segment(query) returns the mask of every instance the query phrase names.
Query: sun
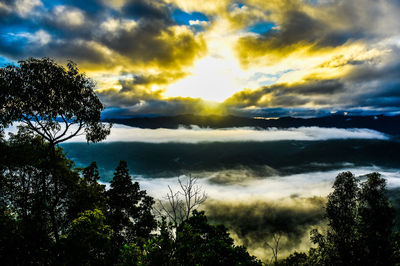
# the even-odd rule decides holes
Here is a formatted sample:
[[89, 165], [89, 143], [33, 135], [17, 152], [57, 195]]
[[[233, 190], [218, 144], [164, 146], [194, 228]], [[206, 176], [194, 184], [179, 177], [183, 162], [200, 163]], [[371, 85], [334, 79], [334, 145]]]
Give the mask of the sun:
[[165, 96], [174, 97], [178, 96], [183, 97], [201, 98], [208, 101], [212, 101], [221, 102], [232, 95], [233, 93], [242, 90], [243, 82], [241, 77], [243, 73], [240, 68], [236, 60], [227, 59], [222, 57], [208, 55], [196, 62], [191, 72], [191, 74], [171, 85], [167, 90]]

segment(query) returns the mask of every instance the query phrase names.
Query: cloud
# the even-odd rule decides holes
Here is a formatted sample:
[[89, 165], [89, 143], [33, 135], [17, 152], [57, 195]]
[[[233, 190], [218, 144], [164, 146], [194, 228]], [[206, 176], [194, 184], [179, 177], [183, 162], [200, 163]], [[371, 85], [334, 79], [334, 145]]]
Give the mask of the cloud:
[[25, 40], [27, 44], [32, 45], [44, 46], [44, 45], [48, 44], [51, 40], [51, 35], [47, 33], [47, 32], [43, 30], [40, 30], [34, 33], [26, 33], [10, 34], [12, 37], [18, 40], [19, 39]]
[[[54, 4], [47, 1], [6, 0], [0, 2], [0, 56], [14, 61], [28, 57], [52, 57], [62, 63], [69, 59], [76, 61], [82, 70], [97, 81], [99, 94], [107, 105], [128, 109], [133, 113], [169, 114], [209, 112], [239, 114], [265, 114], [268, 108], [315, 110], [316, 114], [331, 110], [353, 110], [398, 111], [400, 100], [397, 92], [399, 86], [398, 69], [400, 42], [399, 2], [389, 0], [375, 1], [362, 0], [346, 1], [313, 1], [291, 0], [278, 1], [246, 0], [242, 1], [180, 0], [118, 0], [58, 1]], [[217, 106], [206, 101], [225, 102]], [[126, 76], [131, 76], [131, 81], [126, 80]]]
[[22, 17], [25, 17], [29, 15], [34, 9], [43, 5], [43, 3], [39, 0], [15, 0], [14, 5], [14, 6], [16, 13]]
[[[16, 60], [31, 56], [41, 57], [50, 56], [62, 61], [69, 59], [75, 60], [87, 70], [106, 69], [117, 69], [120, 73], [127, 72], [149, 75], [155, 72], [166, 75], [172, 71], [182, 72], [206, 51], [206, 45], [201, 35], [197, 35], [187, 26], [175, 24], [171, 17], [170, 7], [162, 1], [125, 1], [120, 3], [118, 8], [105, 5], [99, 1], [91, 3], [79, 3], [79, 1], [73, 1], [66, 5], [61, 2], [53, 7], [44, 6], [35, 17], [20, 19], [6, 20], [13, 28], [1, 28], [0, 33], [22, 36], [29, 36], [33, 34], [31, 28], [36, 28], [36, 32], [48, 32], [48, 37], [41, 47], [32, 47], [21, 41], [14, 41], [4, 37], [0, 42], [0, 53], [12, 59]], [[25, 13], [34, 10], [39, 4], [33, 5], [31, 0], [30, 8], [24, 4], [18, 3]], [[16, 3], [10, 4], [2, 4], [0, 11], [5, 12]]]
[[[178, 143], [224, 142], [247, 142], [251, 141], [258, 142], [272, 141], [293, 140], [311, 141], [335, 139], [374, 139], [383, 140], [390, 139], [384, 134], [373, 130], [365, 129], [346, 129], [330, 128], [306, 127], [283, 129], [272, 128], [265, 130], [261, 130], [246, 127], [242, 128], [211, 129], [194, 126], [191, 128], [167, 129], [163, 128], [157, 129], [150, 129], [134, 128], [117, 124], [112, 127], [111, 133], [104, 142], [119, 142], [123, 141], [132, 142], [159, 143], [167, 143], [171, 142]], [[86, 142], [84, 136], [72, 138], [69, 142]], [[8, 130], [14, 130], [17, 124], [12, 127]]]
[[60, 6], [56, 6], [53, 10], [53, 14], [55, 21], [63, 25], [71, 27], [78, 27], [82, 26], [85, 22], [85, 16], [82, 10], [81, 10], [77, 8], [64, 6], [62, 5], [58, 5]]
[[170, 11], [166, 6], [165, 2], [158, 0], [147, 1], [145, 0], [129, 0], [124, 2], [121, 9], [123, 15], [129, 16], [135, 18], [143, 18], [154, 20], [164, 20], [170, 23], [171, 19], [170, 20], [171, 15]]
[[277, 84], [266, 86], [256, 90], [246, 90], [236, 93], [226, 100], [224, 104], [228, 106], [249, 107], [253, 106], [258, 107], [300, 106], [302, 106], [313, 101], [312, 96], [325, 95], [330, 95], [343, 90], [343, 84], [338, 80], [310, 80], [302, 83], [292, 84]]
[[[243, 65], [251, 64], [259, 57], [263, 57], [266, 64], [283, 59], [291, 54], [301, 50], [310, 56], [324, 49], [331, 49], [336, 47], [348, 45], [358, 40], [368, 43], [370, 39], [383, 38], [394, 33], [393, 31], [388, 31], [386, 25], [393, 23], [399, 24], [394, 18], [399, 9], [398, 5], [389, 1], [373, 2], [361, 0], [353, 1], [332, 1], [328, 4], [322, 5], [316, 5], [308, 4], [303, 1], [291, 0], [285, 1], [248, 1], [260, 8], [269, 11], [269, 19], [277, 25], [274, 29], [263, 34], [249, 35], [239, 38], [236, 48], [239, 57]], [[382, 22], [382, 13], [388, 14]]]
[[128, 58], [131, 64], [139, 65], [145, 67], [154, 67], [157, 69], [180, 69], [185, 66], [190, 66], [194, 59], [202, 55], [206, 48], [204, 41], [199, 37], [196, 38], [193, 33], [185, 26], [176, 26], [164, 27], [163, 21], [148, 21], [139, 22], [138, 26], [130, 29], [120, 29], [113, 32], [113, 34], [103, 34], [98, 38], [101, 43], [119, 54]]

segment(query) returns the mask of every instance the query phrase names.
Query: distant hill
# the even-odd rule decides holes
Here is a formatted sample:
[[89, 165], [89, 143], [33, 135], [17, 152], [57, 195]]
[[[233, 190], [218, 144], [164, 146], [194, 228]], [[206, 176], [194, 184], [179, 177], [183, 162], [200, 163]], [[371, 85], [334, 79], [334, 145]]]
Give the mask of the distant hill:
[[253, 127], [263, 129], [272, 127], [283, 128], [312, 127], [310, 126], [325, 127], [348, 128], [365, 128], [375, 130], [392, 135], [400, 136], [400, 115], [396, 116], [386, 116], [382, 115], [372, 116], [356, 116], [334, 115], [322, 117], [310, 118], [303, 118], [285, 117], [274, 119], [265, 119], [251, 118], [232, 116], [221, 116], [213, 115], [205, 116], [186, 114], [185, 115], [154, 117], [136, 117], [120, 119], [105, 119], [104, 122], [111, 122], [141, 128], [148, 128], [152, 129], [161, 128], [176, 129], [180, 126], [187, 126], [196, 125], [202, 128], [219, 128], [242, 127]]

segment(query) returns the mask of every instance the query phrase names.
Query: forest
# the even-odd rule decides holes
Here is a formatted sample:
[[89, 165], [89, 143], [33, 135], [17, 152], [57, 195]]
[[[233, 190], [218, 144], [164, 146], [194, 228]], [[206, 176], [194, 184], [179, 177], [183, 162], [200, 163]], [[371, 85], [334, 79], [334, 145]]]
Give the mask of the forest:
[[[227, 227], [207, 221], [207, 215], [200, 207], [206, 196], [197, 188], [195, 177], [181, 183], [182, 191], [176, 192], [171, 190], [166, 201], [158, 202], [141, 189], [139, 183], [133, 181], [126, 162], [122, 160], [116, 168], [109, 188], [99, 182], [100, 176], [96, 161], [81, 169], [67, 156], [59, 144], [78, 135], [84, 134], [89, 143], [103, 141], [110, 132], [112, 125], [101, 122], [101, 112], [104, 107], [94, 91], [95, 84], [71, 62], [64, 68], [48, 58], [20, 61], [18, 66], [10, 65], [0, 69], [0, 231], [0, 260], [3, 265], [271, 265], [400, 265], [400, 235], [395, 225], [396, 213], [387, 195], [386, 180], [378, 173], [370, 173], [362, 180], [349, 172], [342, 172], [336, 178], [324, 208], [326, 227], [321, 230], [315, 229], [310, 232], [310, 239], [314, 245], [308, 252], [294, 252], [285, 259], [278, 258], [280, 236], [278, 231], [273, 237], [274, 241], [267, 244], [266, 248], [272, 250], [273, 256], [270, 261], [261, 261], [247, 252], [246, 247], [236, 245]], [[5, 128], [15, 122], [20, 122], [18, 133], [5, 136]]]

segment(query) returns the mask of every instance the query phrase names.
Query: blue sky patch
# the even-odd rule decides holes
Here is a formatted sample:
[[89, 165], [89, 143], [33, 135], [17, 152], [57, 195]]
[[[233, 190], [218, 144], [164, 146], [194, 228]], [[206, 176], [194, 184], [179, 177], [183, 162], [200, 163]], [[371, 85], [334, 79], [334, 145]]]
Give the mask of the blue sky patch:
[[202, 13], [199, 12], [187, 13], [179, 9], [177, 9], [173, 12], [172, 17], [178, 25], [190, 25], [190, 23], [189, 23], [191, 20], [196, 21], [196, 20], [203, 21], [209, 21], [208, 17]]
[[3, 67], [9, 65], [16, 65], [18, 64], [14, 61], [2, 56], [0, 56], [0, 67]]
[[65, 5], [65, 2], [61, 0], [42, 0], [43, 3], [46, 8], [53, 8], [55, 6], [61, 5]]
[[255, 24], [254, 24], [249, 27], [248, 26], [248, 31], [251, 32], [259, 34], [263, 34], [269, 31], [274, 27], [277, 25], [271, 22], [260, 22]]
[[289, 70], [282, 71], [275, 74], [264, 73], [260, 72], [255, 73], [249, 80], [250, 81], [254, 81], [258, 82], [260, 86], [267, 86], [275, 84], [278, 79], [285, 74], [290, 72], [294, 70], [292, 69], [287, 69]]

